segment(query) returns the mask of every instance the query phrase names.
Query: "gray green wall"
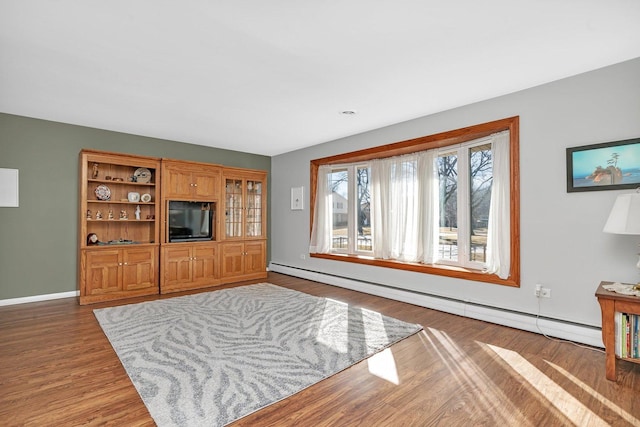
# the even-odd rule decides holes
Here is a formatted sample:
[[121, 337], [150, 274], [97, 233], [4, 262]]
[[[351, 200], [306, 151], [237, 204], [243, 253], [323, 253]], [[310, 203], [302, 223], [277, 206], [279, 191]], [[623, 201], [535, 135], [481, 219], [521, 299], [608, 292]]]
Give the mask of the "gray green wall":
[[77, 289], [76, 277], [77, 267], [78, 156], [81, 149], [85, 148], [132, 154], [206, 162], [253, 169], [267, 170], [270, 175], [271, 163], [270, 157], [213, 148], [84, 127], [0, 113], [0, 168], [19, 169], [19, 208], [0, 207], [0, 300], [14, 298], [73, 291]]

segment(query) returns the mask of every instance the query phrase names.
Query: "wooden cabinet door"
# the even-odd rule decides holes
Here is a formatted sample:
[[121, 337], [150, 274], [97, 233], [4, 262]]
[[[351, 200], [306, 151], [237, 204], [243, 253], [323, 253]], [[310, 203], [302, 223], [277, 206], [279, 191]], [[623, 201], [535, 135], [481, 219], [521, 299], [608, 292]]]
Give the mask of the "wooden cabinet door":
[[113, 292], [117, 292], [122, 290], [122, 284], [120, 277], [121, 251], [117, 249], [111, 250], [85, 251], [85, 286], [84, 295], [98, 295]]
[[240, 243], [225, 243], [221, 245], [221, 252], [222, 276], [225, 277], [238, 276], [244, 274], [244, 245], [241, 241]]
[[265, 241], [256, 241], [254, 242], [245, 242], [244, 252], [245, 264], [245, 274], [264, 273], [266, 270], [266, 261], [265, 252], [266, 246]]
[[243, 237], [244, 205], [244, 200], [243, 187], [244, 183], [242, 179], [230, 178], [225, 178], [224, 182], [225, 186], [225, 204], [224, 208], [225, 234], [226, 239]]
[[192, 196], [193, 183], [192, 180], [192, 175], [191, 171], [171, 168], [172, 169], [166, 168], [166, 175], [163, 180], [164, 189], [166, 198], [188, 198]]
[[220, 178], [220, 170], [216, 167], [209, 168], [202, 166], [201, 167], [188, 164], [183, 165], [175, 165], [167, 166], [165, 170], [165, 176], [163, 181], [165, 198], [170, 199], [213, 200], [219, 198]]
[[223, 168], [223, 175], [222, 179], [224, 195], [224, 239], [247, 238], [264, 238], [266, 234], [266, 204], [267, 198], [266, 173], [257, 171], [242, 171], [238, 170], [228, 171], [225, 176]]
[[211, 200], [218, 199], [219, 195], [220, 181], [220, 171], [200, 171], [193, 173], [192, 178], [193, 187], [192, 188], [194, 197], [199, 200]]
[[212, 282], [209, 284], [214, 284], [219, 277], [219, 266], [217, 245], [213, 245], [209, 246], [197, 246], [193, 248], [193, 256], [192, 260], [193, 272], [193, 280], [199, 282]]
[[156, 264], [156, 247], [134, 248], [122, 249], [122, 283], [123, 290], [131, 290], [155, 287], [157, 286]]
[[162, 286], [168, 288], [178, 286], [182, 283], [189, 283], [192, 279], [192, 275], [191, 246], [182, 246], [172, 246], [167, 248], [163, 248], [163, 267], [164, 273]]
[[246, 211], [244, 229], [244, 236], [250, 238], [265, 237], [265, 227], [266, 223], [265, 219], [266, 211], [266, 189], [264, 180], [260, 179], [253, 179], [245, 181], [245, 203]]

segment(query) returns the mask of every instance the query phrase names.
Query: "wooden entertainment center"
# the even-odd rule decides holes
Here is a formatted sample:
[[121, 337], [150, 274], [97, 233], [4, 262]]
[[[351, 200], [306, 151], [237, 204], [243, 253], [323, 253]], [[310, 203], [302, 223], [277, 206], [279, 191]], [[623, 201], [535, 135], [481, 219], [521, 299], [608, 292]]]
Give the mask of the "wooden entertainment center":
[[[83, 149], [80, 154], [79, 193], [79, 221], [78, 278], [81, 304], [87, 304], [153, 294], [176, 292], [219, 285], [244, 280], [266, 278], [266, 225], [267, 173], [263, 171], [228, 167], [214, 164], [122, 154]], [[198, 210], [170, 210], [170, 206], [195, 206], [206, 212], [199, 218], [201, 228], [192, 236], [187, 227], [175, 227], [170, 223]]]

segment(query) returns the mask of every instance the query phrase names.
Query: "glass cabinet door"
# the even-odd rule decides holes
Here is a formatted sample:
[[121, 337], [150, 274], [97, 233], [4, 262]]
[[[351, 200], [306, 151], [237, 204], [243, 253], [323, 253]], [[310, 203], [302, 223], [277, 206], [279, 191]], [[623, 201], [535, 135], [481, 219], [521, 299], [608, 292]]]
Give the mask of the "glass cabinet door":
[[225, 238], [263, 238], [265, 234], [265, 199], [266, 193], [265, 180], [262, 176], [258, 177], [236, 177], [228, 176], [224, 178], [225, 188]]
[[245, 237], [257, 237], [262, 236], [262, 182], [258, 181], [248, 180], [246, 183], [247, 203], [247, 207], [245, 229]]
[[225, 204], [225, 229], [226, 237], [242, 237], [243, 207], [243, 180], [239, 179], [226, 179], [225, 186]]

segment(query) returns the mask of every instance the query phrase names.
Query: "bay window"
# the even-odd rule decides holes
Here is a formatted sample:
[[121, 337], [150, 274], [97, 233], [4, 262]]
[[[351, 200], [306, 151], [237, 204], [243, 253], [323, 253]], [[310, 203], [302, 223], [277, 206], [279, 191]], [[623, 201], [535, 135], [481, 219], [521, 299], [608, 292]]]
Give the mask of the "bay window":
[[310, 250], [311, 256], [463, 278], [519, 287], [518, 117], [498, 121], [367, 150], [312, 161], [312, 224]]

